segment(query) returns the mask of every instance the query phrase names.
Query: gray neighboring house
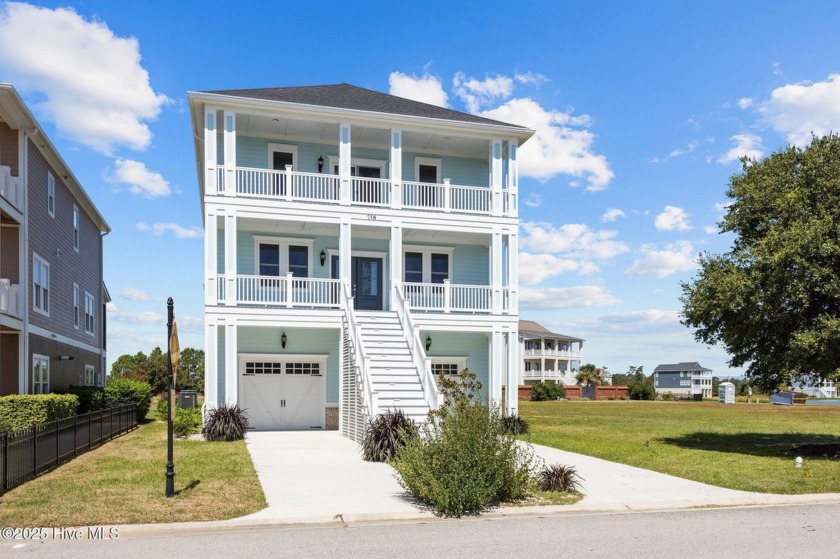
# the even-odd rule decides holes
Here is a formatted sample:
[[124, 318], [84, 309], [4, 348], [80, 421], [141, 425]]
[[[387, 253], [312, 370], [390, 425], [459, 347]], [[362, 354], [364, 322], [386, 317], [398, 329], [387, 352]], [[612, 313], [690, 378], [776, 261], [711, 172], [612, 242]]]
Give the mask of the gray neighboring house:
[[52, 392], [72, 385], [100, 385], [104, 380], [105, 347], [105, 305], [109, 300], [103, 281], [103, 236], [111, 230], [12, 85], [0, 82], [0, 395]]
[[701, 366], [698, 362], [682, 362], [675, 364], [659, 364], [654, 371], [654, 386], [658, 395], [669, 392], [679, 397], [694, 397], [698, 395], [703, 398], [712, 397], [712, 370]]

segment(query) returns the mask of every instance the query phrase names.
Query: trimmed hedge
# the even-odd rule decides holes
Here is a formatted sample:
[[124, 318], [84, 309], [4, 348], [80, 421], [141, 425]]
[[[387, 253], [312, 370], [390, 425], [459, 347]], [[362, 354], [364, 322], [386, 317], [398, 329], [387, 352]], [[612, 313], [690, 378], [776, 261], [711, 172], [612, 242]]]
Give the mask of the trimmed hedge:
[[560, 399], [564, 399], [566, 396], [566, 390], [564, 385], [562, 384], [549, 381], [540, 381], [535, 384], [532, 389], [531, 398], [532, 401], [554, 401]]
[[71, 417], [76, 414], [80, 399], [75, 394], [47, 394], [45, 395], [12, 395], [0, 397], [0, 430], [17, 430], [36, 425], [42, 425], [55, 420]]
[[135, 404], [138, 424], [144, 420], [149, 410], [152, 399], [152, 388], [148, 383], [144, 382], [121, 378], [112, 377], [104, 390], [106, 399], [107, 407]]
[[67, 391], [68, 394], [73, 394], [77, 396], [79, 400], [79, 405], [77, 411], [79, 415], [108, 408], [106, 395], [104, 388], [93, 386], [78, 386], [70, 385]]

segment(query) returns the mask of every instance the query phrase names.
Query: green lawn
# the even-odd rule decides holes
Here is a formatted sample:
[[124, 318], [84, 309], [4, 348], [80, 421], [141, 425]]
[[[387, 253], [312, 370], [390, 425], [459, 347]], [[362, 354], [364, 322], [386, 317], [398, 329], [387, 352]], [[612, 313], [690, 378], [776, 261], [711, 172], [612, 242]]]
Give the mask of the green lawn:
[[0, 497], [0, 526], [70, 526], [217, 520], [232, 518], [258, 511], [267, 505], [244, 441], [231, 443], [176, 440], [174, 450], [176, 473], [175, 487], [177, 495], [172, 498], [165, 498], [166, 423], [153, 421], [11, 491]]
[[[746, 404], [722, 405], [714, 403], [671, 402], [600, 401], [594, 402], [562, 401], [558, 402], [520, 402], [520, 414], [531, 426], [530, 440], [535, 443], [627, 464], [728, 488], [759, 492], [789, 494], [840, 492], [840, 406], [775, 406], [768, 404]], [[793, 462], [796, 456], [803, 456], [804, 468], [796, 469]]]

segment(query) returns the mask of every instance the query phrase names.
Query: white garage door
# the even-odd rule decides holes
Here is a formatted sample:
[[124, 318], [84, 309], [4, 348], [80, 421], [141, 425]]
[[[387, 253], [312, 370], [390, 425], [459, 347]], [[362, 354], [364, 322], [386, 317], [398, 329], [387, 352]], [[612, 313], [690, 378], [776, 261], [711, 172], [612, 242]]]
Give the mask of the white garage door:
[[261, 430], [303, 430], [324, 428], [325, 387], [325, 358], [320, 356], [289, 356], [240, 356], [240, 406], [245, 409], [252, 427]]

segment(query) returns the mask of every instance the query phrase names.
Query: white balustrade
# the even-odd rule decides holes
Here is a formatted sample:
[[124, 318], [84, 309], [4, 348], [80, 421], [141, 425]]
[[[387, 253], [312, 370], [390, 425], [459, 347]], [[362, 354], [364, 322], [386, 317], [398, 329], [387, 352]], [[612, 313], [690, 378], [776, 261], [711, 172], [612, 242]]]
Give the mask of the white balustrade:
[[415, 326], [411, 317], [409, 301], [404, 296], [398, 284], [394, 289], [396, 301], [396, 311], [416, 369], [422, 384], [425, 398], [430, 410], [438, 409], [442, 401], [442, 396], [431, 369], [430, 361], [426, 356], [425, 350], [419, 334], [419, 328]]
[[7, 200], [11, 205], [20, 211], [22, 202], [21, 193], [21, 182], [19, 177], [16, 177], [11, 174], [11, 168], [7, 166], [0, 166], [0, 196]]
[[9, 279], [4, 278], [0, 280], [0, 312], [13, 317], [20, 318], [20, 286], [16, 284], [11, 284]]
[[[237, 303], [288, 307], [337, 308], [339, 304], [339, 292], [340, 282], [336, 279], [327, 279], [296, 277], [288, 273], [286, 276], [237, 275]], [[224, 293], [220, 289], [219, 298], [223, 298]], [[221, 280], [218, 285], [224, 285]]]
[[442, 283], [414, 283], [406, 282], [402, 284], [402, 290], [412, 310], [469, 313], [484, 313], [492, 311], [492, 288], [488, 286], [453, 284], [447, 280]]
[[352, 198], [353, 202], [360, 205], [389, 206], [391, 202], [391, 182], [387, 179], [383, 179], [359, 177], [353, 177], [352, 182]]

